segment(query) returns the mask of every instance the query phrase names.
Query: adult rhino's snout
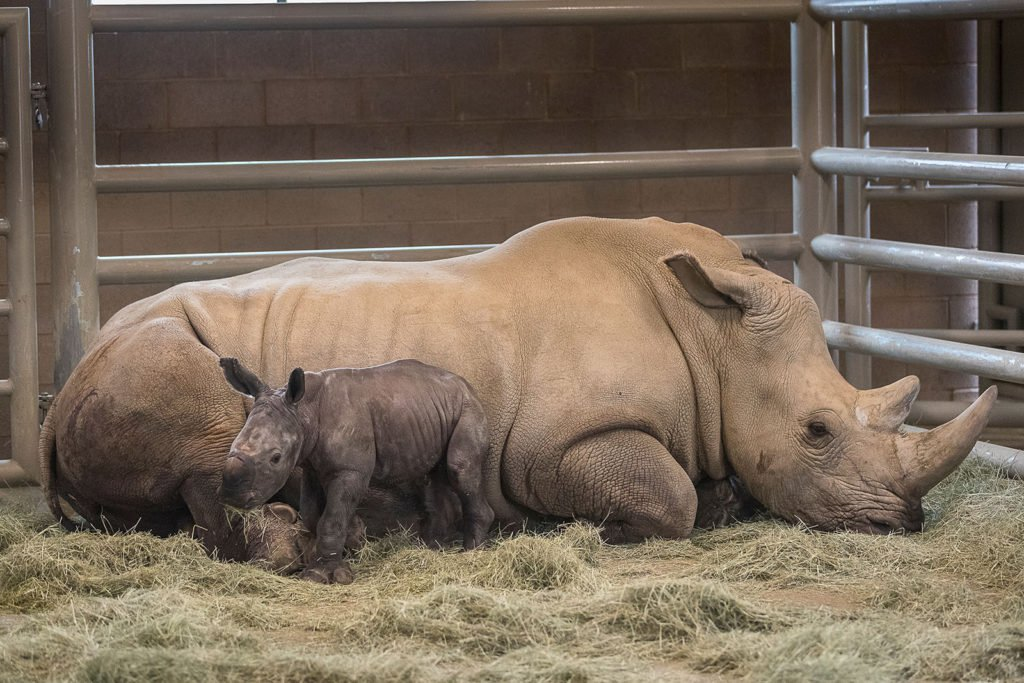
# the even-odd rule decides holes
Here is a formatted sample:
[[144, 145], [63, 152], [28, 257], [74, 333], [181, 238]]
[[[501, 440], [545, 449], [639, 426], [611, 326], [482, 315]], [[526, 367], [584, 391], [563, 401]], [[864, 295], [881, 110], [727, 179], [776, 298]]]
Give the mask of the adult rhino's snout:
[[255, 500], [254, 482], [255, 478], [255, 464], [251, 458], [232, 453], [228, 458], [223, 469], [222, 480], [220, 495], [223, 502], [232, 506], [245, 508], [251, 505]]
[[897, 453], [906, 478], [907, 490], [917, 496], [922, 496], [957, 468], [970, 452], [987, 422], [997, 395], [996, 386], [988, 389], [968, 408], [955, 419], [927, 432], [904, 434], [900, 436], [897, 445]]

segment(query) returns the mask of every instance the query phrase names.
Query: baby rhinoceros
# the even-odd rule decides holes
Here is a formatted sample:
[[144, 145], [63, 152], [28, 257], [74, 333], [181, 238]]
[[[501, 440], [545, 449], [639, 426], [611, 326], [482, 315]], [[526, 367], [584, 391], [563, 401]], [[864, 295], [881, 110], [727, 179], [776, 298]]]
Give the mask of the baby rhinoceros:
[[226, 504], [247, 509], [262, 504], [281, 489], [295, 466], [303, 468], [300, 504], [301, 520], [316, 537], [302, 578], [325, 583], [349, 583], [354, 577], [343, 554], [353, 528], [361, 526], [355, 513], [370, 484], [386, 488], [419, 486], [424, 496], [445, 496], [453, 489], [461, 503], [465, 549], [473, 549], [482, 543], [495, 516], [483, 494], [482, 469], [488, 446], [488, 430], [482, 405], [466, 380], [442, 369], [410, 359], [362, 369], [343, 368], [314, 372], [293, 369], [285, 388], [271, 389], [235, 358], [223, 358], [219, 361], [232, 388], [255, 399], [245, 424], [232, 444], [223, 472], [221, 498]]

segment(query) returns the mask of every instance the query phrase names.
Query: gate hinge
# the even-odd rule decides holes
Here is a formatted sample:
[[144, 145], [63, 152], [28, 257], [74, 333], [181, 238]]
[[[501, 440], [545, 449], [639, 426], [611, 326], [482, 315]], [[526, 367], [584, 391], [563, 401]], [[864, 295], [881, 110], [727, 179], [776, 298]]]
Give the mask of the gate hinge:
[[30, 90], [30, 94], [33, 110], [33, 118], [36, 129], [44, 129], [48, 120], [48, 115], [47, 88], [46, 84], [38, 82], [32, 82]]

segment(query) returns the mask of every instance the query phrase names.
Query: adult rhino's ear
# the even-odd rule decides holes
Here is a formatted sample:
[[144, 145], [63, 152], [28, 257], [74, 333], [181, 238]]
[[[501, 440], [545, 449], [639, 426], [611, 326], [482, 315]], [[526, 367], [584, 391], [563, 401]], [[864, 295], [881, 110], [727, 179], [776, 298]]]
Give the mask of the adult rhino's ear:
[[294, 368], [290, 375], [287, 386], [286, 395], [286, 400], [291, 403], [295, 403], [302, 399], [305, 391], [305, 382], [304, 371], [300, 368]]
[[690, 251], [683, 251], [666, 258], [665, 262], [673, 272], [687, 292], [701, 305], [710, 308], [747, 308], [751, 297], [751, 287], [750, 278], [732, 271], [702, 264]]
[[222, 357], [219, 361], [228, 382], [235, 390], [243, 394], [254, 397], [267, 389], [266, 385], [253, 373], [242, 365], [238, 359], [230, 357]]

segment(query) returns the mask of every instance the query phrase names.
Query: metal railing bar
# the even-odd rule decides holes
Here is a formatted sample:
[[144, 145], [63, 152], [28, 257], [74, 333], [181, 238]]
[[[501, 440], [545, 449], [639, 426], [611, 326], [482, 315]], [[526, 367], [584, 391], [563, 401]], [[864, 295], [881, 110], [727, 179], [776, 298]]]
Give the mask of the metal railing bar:
[[[974, 458], [984, 461], [1001, 469], [1009, 476], [1016, 478], [1024, 478], [1024, 451], [982, 441], [978, 441], [969, 453], [967, 458]], [[906, 424], [902, 428], [909, 432], [922, 432], [928, 430]]]
[[984, 346], [1024, 346], [1024, 330], [982, 329], [951, 329], [929, 328], [916, 328], [914, 329], [892, 329], [888, 331], [917, 335], [932, 338]]
[[873, 21], [878, 20], [907, 20], [1008, 18], [1024, 16], [1024, 7], [1019, 0], [810, 0], [810, 11], [820, 18], [840, 21], [855, 20]]
[[292, 161], [188, 163], [133, 165], [101, 165], [96, 167], [95, 178], [97, 192], [130, 192], [301, 188], [472, 183], [529, 182], [544, 181], [786, 173], [794, 173], [800, 167], [800, 153], [792, 147], [668, 151], [410, 158]]
[[22, 467], [15, 462], [9, 460], [7, 461], [0, 461], [0, 485], [8, 487], [30, 485], [37, 483]]
[[10, 221], [6, 218], [0, 218], [0, 236], [5, 236], [9, 235], [10, 231]]
[[[970, 406], [970, 401], [923, 401], [919, 400], [914, 402], [906, 420], [908, 424], [940, 425], [954, 419]], [[1024, 403], [1009, 401], [996, 401], [986, 426], [994, 428], [1017, 428], [1024, 427]]]
[[888, 114], [877, 114], [865, 116], [864, 122], [869, 128], [892, 127], [937, 128], [1009, 128], [1024, 127], [1024, 112], [963, 112], [959, 113]]
[[812, 164], [821, 172], [842, 175], [857, 175], [869, 177], [888, 177], [929, 180], [941, 180], [1024, 185], [1024, 157], [1003, 155], [986, 155], [865, 149], [855, 149], [832, 147], [824, 147], [814, 151], [811, 155]]
[[1009, 254], [881, 240], [832, 235], [822, 235], [812, 240], [811, 249], [818, 258], [831, 262], [841, 262], [892, 270], [976, 279], [1007, 284], [1024, 284], [1024, 255]]
[[487, 2], [438, 1], [434, 2], [361, 2], [343, 3], [233, 6], [229, 8], [213, 6], [93, 6], [91, 15], [94, 32], [228, 30], [279, 30], [495, 26], [718, 21], [795, 20], [803, 6], [799, 0], [599, 0], [569, 3], [559, 0], [491, 0]]
[[10, 379], [0, 379], [0, 396], [11, 396], [14, 390], [14, 385]]
[[224, 278], [249, 272], [299, 258], [315, 257], [378, 261], [424, 261], [445, 259], [479, 253], [491, 248], [493, 244], [374, 248], [221, 253], [195, 253], [191, 254], [99, 257], [97, 268], [100, 284], [130, 284], [180, 282]]
[[902, 186], [889, 185], [881, 186], [867, 186], [866, 195], [869, 201], [977, 201], [981, 200], [1000, 201], [1010, 201], [1024, 199], [1024, 187], [1007, 185], [929, 185], [921, 188], [912, 185]]
[[908, 334], [886, 331], [831, 321], [824, 321], [823, 326], [827, 342], [832, 348], [905, 362], [933, 366], [948, 370], [1024, 384], [1024, 354], [929, 338]]
[[9, 143], [6, 137], [0, 137], [0, 155], [3, 155], [7, 153], [9, 149]]
[[10, 314], [12, 309], [12, 305], [10, 299], [0, 299], [0, 316], [5, 316]]
[[[223, 278], [250, 272], [298, 258], [313, 257], [376, 261], [421, 261], [438, 260], [480, 253], [497, 245], [491, 244], [465, 245], [280, 251], [266, 252], [208, 253], [99, 257], [97, 268], [100, 284], [172, 283]], [[771, 260], [793, 260], [803, 251], [802, 243], [794, 233], [773, 235], [739, 235], [729, 237], [742, 248], [756, 251], [760, 257]]]

